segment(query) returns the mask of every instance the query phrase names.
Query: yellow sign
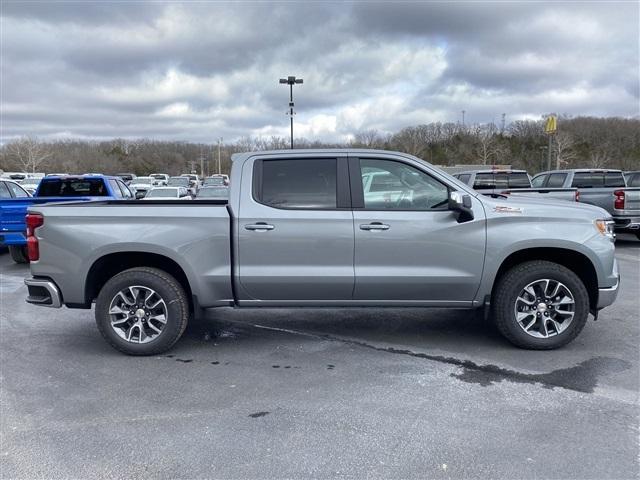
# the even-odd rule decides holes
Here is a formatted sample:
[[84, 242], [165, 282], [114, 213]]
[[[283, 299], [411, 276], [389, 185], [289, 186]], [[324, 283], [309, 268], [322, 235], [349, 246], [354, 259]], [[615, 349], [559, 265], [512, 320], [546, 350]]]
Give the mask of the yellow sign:
[[550, 134], [556, 133], [557, 129], [557, 116], [553, 115], [549, 115], [546, 120], [545, 126], [544, 129], [545, 133]]

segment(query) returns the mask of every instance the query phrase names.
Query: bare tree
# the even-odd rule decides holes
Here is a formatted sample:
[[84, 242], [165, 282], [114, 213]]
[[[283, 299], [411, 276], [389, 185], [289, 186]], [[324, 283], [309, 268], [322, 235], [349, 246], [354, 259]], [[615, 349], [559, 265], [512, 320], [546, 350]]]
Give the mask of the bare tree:
[[564, 131], [560, 131], [555, 136], [556, 169], [560, 169], [563, 165], [567, 165], [578, 157], [577, 153], [575, 150], [575, 142], [572, 135]]
[[589, 159], [590, 167], [595, 168], [602, 168], [607, 167], [610, 159], [609, 155], [606, 149], [600, 148], [594, 148], [589, 155]]
[[24, 136], [7, 144], [6, 148], [8, 156], [16, 161], [23, 171], [28, 172], [35, 173], [38, 168], [51, 156], [51, 151], [48, 145], [40, 142], [35, 136]]
[[490, 163], [497, 163], [500, 158], [504, 155], [505, 151], [499, 141], [495, 124], [491, 123], [492, 124], [479, 125], [472, 129], [472, 131], [477, 143], [475, 153], [484, 166]]
[[355, 147], [370, 148], [380, 148], [384, 144], [384, 140], [377, 130], [371, 129], [372, 130], [361, 131], [356, 133], [352, 141], [351, 140], [351, 145]]

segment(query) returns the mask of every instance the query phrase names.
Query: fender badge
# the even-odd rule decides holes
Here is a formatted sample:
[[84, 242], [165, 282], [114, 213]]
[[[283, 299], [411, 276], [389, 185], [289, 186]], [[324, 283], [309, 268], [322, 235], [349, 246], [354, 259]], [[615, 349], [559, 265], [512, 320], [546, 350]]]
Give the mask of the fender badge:
[[495, 206], [493, 210], [494, 212], [499, 213], [515, 213], [520, 214], [522, 213], [522, 209], [517, 207], [499, 206]]

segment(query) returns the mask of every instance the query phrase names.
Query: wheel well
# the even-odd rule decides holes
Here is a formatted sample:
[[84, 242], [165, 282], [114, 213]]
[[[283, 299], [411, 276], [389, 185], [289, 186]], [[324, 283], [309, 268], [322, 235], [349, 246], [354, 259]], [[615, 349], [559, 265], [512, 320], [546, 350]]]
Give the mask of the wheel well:
[[127, 269], [138, 267], [153, 267], [164, 271], [173, 276], [181, 285], [184, 289], [189, 301], [190, 311], [194, 309], [192, 292], [186, 275], [182, 269], [176, 262], [169, 258], [162, 255], [144, 252], [120, 252], [103, 256], [94, 262], [88, 273], [85, 285], [85, 300], [88, 306], [97, 297], [100, 291], [107, 281], [115, 275]]
[[529, 261], [538, 260], [544, 260], [556, 263], [562, 265], [575, 273], [584, 283], [589, 295], [591, 309], [596, 309], [598, 298], [598, 283], [596, 270], [588, 257], [576, 251], [560, 248], [532, 248], [514, 252], [505, 259], [498, 270], [494, 284], [494, 288], [498, 283], [499, 279], [510, 269], [516, 265]]

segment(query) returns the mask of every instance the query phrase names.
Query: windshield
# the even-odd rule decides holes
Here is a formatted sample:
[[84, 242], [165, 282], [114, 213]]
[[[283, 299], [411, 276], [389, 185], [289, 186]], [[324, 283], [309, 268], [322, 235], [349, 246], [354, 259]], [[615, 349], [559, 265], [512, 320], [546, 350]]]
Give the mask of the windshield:
[[189, 179], [186, 177], [173, 177], [169, 179], [168, 184], [168, 185], [177, 186], [189, 186]]
[[154, 178], [150, 177], [136, 177], [134, 181], [135, 184], [151, 184], [154, 180]]
[[36, 178], [30, 178], [23, 180], [21, 183], [21, 185], [26, 186], [34, 186], [39, 184], [41, 180], [42, 179]]
[[107, 196], [109, 195], [102, 179], [45, 179], [40, 184], [38, 192], [38, 197], [49, 196], [73, 197], [80, 196]]
[[205, 179], [204, 185], [224, 185], [225, 183], [224, 178], [222, 177], [213, 177]]
[[167, 197], [177, 197], [177, 189], [169, 188], [156, 188], [152, 190], [146, 195], [146, 198], [150, 198], [155, 197], [155, 198], [162, 197], [166, 198]]
[[165, 179], [165, 176], [161, 174], [154, 174], [150, 176], [155, 179], [161, 179], [161, 180]]
[[228, 198], [228, 188], [224, 187], [209, 187], [203, 188], [198, 192], [198, 197], [211, 197]]
[[632, 187], [640, 187], [640, 172], [634, 172], [636, 173], [629, 174], [627, 177], [627, 186]]

